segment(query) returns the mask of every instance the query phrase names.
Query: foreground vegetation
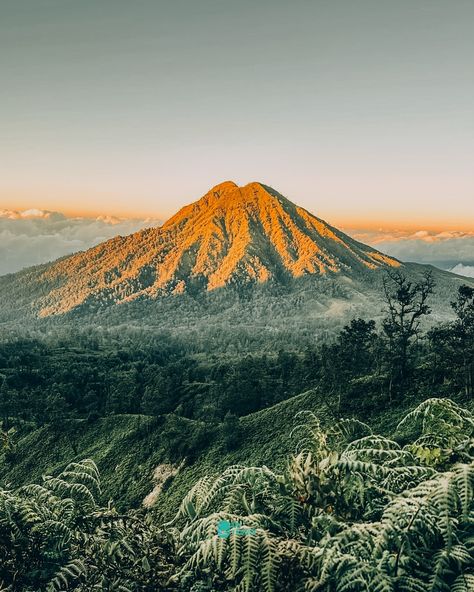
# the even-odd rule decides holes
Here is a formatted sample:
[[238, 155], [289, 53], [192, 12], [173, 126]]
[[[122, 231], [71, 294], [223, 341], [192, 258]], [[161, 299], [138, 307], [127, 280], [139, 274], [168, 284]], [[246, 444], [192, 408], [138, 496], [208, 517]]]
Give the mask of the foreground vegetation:
[[215, 353], [161, 334], [80, 330], [69, 336], [59, 333], [0, 342], [0, 590], [33, 592], [75, 590], [218, 592], [303, 591], [460, 592], [474, 589], [474, 517], [473, 513], [474, 465], [473, 373], [474, 359], [474, 289], [462, 285], [452, 299], [453, 321], [426, 329], [423, 321], [431, 312], [429, 303], [434, 286], [429, 274], [414, 282], [395, 272], [384, 283], [386, 309], [381, 324], [359, 317], [343, 328], [332, 340], [266, 354]]
[[[375, 435], [367, 424], [354, 420], [342, 420], [325, 431], [312, 413], [299, 412], [292, 435], [297, 451], [289, 457], [284, 471], [278, 472], [266, 466], [231, 466], [220, 475], [203, 477], [186, 495], [174, 520], [164, 524], [155, 523], [151, 514], [143, 511], [120, 513], [111, 504], [101, 505], [100, 478], [95, 464], [89, 460], [71, 464], [57, 477], [46, 477], [41, 484], [0, 491], [0, 589], [13, 591], [112, 590], [255, 591], [320, 590], [324, 592], [369, 591], [469, 592], [474, 586], [474, 417], [448, 399], [429, 399], [402, 418], [391, 438]], [[218, 529], [224, 520], [236, 526], [223, 536]]]
[[153, 487], [152, 474], [158, 465], [165, 463], [183, 467], [157, 501], [167, 518], [187, 489], [206, 472], [237, 463], [269, 463], [280, 468], [292, 447], [287, 435], [291, 429], [291, 419], [299, 409], [312, 409], [326, 426], [350, 415], [363, 420], [370, 415], [375, 429], [388, 434], [406, 410], [430, 396], [447, 396], [472, 410], [472, 379], [474, 364], [474, 290], [464, 285], [452, 297], [454, 321], [423, 331], [422, 320], [429, 315], [432, 284], [429, 275], [415, 284], [399, 274], [387, 279], [386, 290], [387, 310], [382, 326], [377, 327], [372, 320], [355, 319], [332, 340], [315, 344], [312, 348], [267, 354], [216, 355], [192, 350], [193, 343], [184, 344], [160, 334], [125, 332], [121, 334], [83, 331], [70, 335], [51, 333], [39, 339], [7, 340], [0, 344], [0, 416], [3, 444], [0, 454], [0, 483], [25, 484], [47, 472], [57, 475], [70, 461], [90, 457], [100, 466], [105, 493], [114, 499], [120, 510], [138, 506]]

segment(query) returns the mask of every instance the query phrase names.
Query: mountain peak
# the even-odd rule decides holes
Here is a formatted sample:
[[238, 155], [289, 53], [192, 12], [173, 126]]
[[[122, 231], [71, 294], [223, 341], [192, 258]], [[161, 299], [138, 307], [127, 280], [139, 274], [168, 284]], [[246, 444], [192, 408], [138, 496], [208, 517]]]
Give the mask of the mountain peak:
[[219, 200], [220, 206], [229, 205], [244, 207], [252, 203], [267, 201], [270, 203], [275, 200], [280, 201], [287, 200], [276, 191], [260, 182], [254, 181], [244, 185], [240, 186], [230, 180], [215, 186], [207, 193], [197, 203], [211, 204]]
[[213, 209], [220, 212], [226, 209], [232, 208], [234, 218], [238, 213], [239, 209], [241, 213], [253, 205], [254, 209], [258, 199], [274, 199], [278, 193], [271, 189], [272, 193], [267, 192], [269, 188], [258, 182], [253, 182], [249, 183], [244, 186], [238, 186], [234, 181], [225, 181], [214, 186], [202, 197], [198, 200], [182, 208], [163, 225], [163, 229], [186, 221], [204, 211], [209, 212]]
[[225, 181], [211, 188], [198, 202], [209, 203], [216, 200], [221, 200], [230, 199], [241, 202], [252, 201], [260, 193], [268, 198], [273, 197], [262, 183], [256, 182], [249, 183], [243, 186], [238, 186], [234, 181]]
[[225, 192], [238, 188], [238, 185], [233, 181], [229, 180], [220, 183], [211, 188], [208, 193], [217, 193], [221, 195]]

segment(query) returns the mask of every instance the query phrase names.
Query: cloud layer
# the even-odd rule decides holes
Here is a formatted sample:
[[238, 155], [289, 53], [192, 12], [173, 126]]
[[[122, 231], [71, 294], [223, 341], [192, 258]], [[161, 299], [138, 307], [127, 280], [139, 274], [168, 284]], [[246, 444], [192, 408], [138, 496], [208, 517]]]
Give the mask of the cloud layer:
[[59, 257], [89, 248], [116, 235], [126, 235], [147, 227], [160, 225], [161, 221], [150, 219], [123, 219], [107, 216], [101, 216], [97, 218], [68, 217], [58, 212], [34, 209], [22, 211], [0, 210], [0, 275], [17, 271], [25, 267], [53, 260]]
[[474, 266], [462, 265], [464, 264], [460, 263], [453, 267], [450, 271], [459, 275], [461, 275], [469, 277], [474, 277]]
[[452, 271], [461, 275], [472, 276], [474, 269], [474, 232], [450, 231], [434, 231], [420, 230], [416, 231], [406, 230], [389, 230], [381, 229], [377, 231], [356, 229], [345, 229], [349, 234], [360, 241], [374, 246], [379, 250], [401, 260], [435, 265], [444, 269]]
[[[96, 218], [68, 217], [59, 212], [35, 209], [23, 210], [25, 211], [0, 210], [0, 275], [17, 271], [25, 267], [53, 260], [59, 257], [88, 248], [119, 234], [126, 235], [147, 227], [160, 225], [161, 221], [154, 219], [127, 219], [108, 216], [101, 216]], [[413, 231], [404, 229], [396, 230], [383, 229], [373, 230], [354, 229], [346, 228], [345, 232], [357, 239], [401, 260], [432, 264], [465, 276], [474, 277], [474, 232], [448, 231], [435, 232], [424, 230]]]

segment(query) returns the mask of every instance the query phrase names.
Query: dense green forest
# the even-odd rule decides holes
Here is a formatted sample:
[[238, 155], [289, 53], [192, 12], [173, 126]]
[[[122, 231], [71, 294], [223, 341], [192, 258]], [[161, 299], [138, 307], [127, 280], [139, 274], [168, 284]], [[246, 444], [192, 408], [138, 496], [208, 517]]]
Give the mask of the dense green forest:
[[383, 407], [406, 397], [424, 396], [431, 391], [441, 395], [472, 395], [472, 314], [474, 289], [463, 285], [451, 299], [456, 318], [453, 322], [434, 327], [423, 335], [421, 321], [430, 314], [429, 301], [433, 288], [430, 276], [415, 284], [395, 273], [386, 289], [387, 312], [379, 328], [373, 320], [353, 319], [334, 339], [315, 343], [300, 350], [296, 348], [263, 354], [195, 351], [193, 344], [173, 337], [171, 333], [156, 333], [143, 330], [120, 331], [89, 329], [49, 333], [35, 338], [5, 339], [0, 343], [0, 413], [4, 428], [29, 422], [39, 425], [55, 423], [61, 428], [65, 420], [127, 413], [157, 416], [171, 412], [188, 418], [219, 422], [228, 414], [245, 415], [273, 405], [309, 388], [317, 388], [325, 392], [339, 410], [352, 413], [370, 400], [372, 407]]
[[[170, 331], [150, 331], [143, 327], [111, 329], [86, 327], [52, 328], [19, 336], [5, 333], [0, 343], [0, 408], [2, 449], [0, 460], [0, 590], [148, 590], [219, 591], [301, 590], [468, 591], [474, 584], [473, 446], [474, 288], [464, 285], [451, 295], [452, 321], [428, 325], [434, 284], [429, 273], [415, 281], [394, 272], [383, 283], [385, 306], [380, 322], [356, 317], [332, 337], [260, 353], [213, 342], [187, 340]], [[146, 509], [140, 506], [155, 482], [157, 487]], [[45, 471], [54, 475], [40, 480]]]

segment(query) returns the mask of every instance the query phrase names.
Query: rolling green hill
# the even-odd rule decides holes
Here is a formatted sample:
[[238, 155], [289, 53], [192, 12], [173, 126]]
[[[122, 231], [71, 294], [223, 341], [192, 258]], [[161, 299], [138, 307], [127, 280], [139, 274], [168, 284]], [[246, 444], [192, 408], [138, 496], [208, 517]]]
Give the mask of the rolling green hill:
[[[204, 475], [215, 474], [234, 464], [281, 466], [295, 449], [295, 440], [291, 435], [297, 413], [305, 409], [314, 412], [324, 425], [329, 426], [340, 417], [334, 412], [333, 402], [324, 395], [313, 390], [305, 392], [268, 408], [241, 418], [233, 428], [238, 430], [238, 442], [229, 449], [229, 433], [226, 429], [225, 422], [214, 426], [174, 415], [155, 417], [140, 415], [116, 415], [91, 421], [83, 420], [68, 423], [68, 427], [59, 433], [48, 426], [17, 434], [14, 449], [0, 455], [0, 483], [17, 486], [25, 483], [39, 481], [44, 474], [58, 474], [70, 461], [92, 458], [101, 472], [104, 502], [111, 498], [121, 508], [140, 507], [156, 485], [163, 486], [153, 505], [156, 512], [165, 518], [170, 518], [182, 498], [194, 483]], [[413, 402], [408, 400], [404, 405], [371, 416], [371, 424], [382, 433], [389, 434], [403, 413]], [[367, 419], [367, 405], [362, 403], [358, 415], [361, 420]], [[154, 474], [161, 465], [165, 469], [159, 481], [154, 480]], [[168, 476], [170, 466], [177, 470], [177, 474]], [[466, 407], [474, 410], [473, 402]]]
[[[227, 450], [225, 429], [221, 425], [212, 426], [173, 415], [157, 418], [141, 415], [121, 415], [101, 418], [91, 422], [80, 420], [68, 424], [68, 428], [59, 433], [48, 426], [18, 436], [14, 451], [0, 456], [0, 477], [3, 483], [21, 484], [40, 479], [43, 474], [56, 474], [70, 461], [85, 458], [94, 459], [101, 472], [105, 498], [111, 497], [121, 506], [139, 506], [154, 487], [153, 472], [158, 465], [171, 462], [175, 465], [185, 462], [169, 489], [163, 495], [163, 505], [179, 503], [180, 497], [203, 474], [216, 471], [234, 463], [279, 463], [292, 449], [293, 444], [289, 436], [295, 414], [302, 409], [312, 409], [320, 413], [323, 406], [314, 392], [307, 392], [257, 413], [240, 418], [240, 445], [233, 451]], [[205, 435], [206, 443], [198, 439], [201, 430]], [[322, 414], [329, 417], [327, 408]]]

